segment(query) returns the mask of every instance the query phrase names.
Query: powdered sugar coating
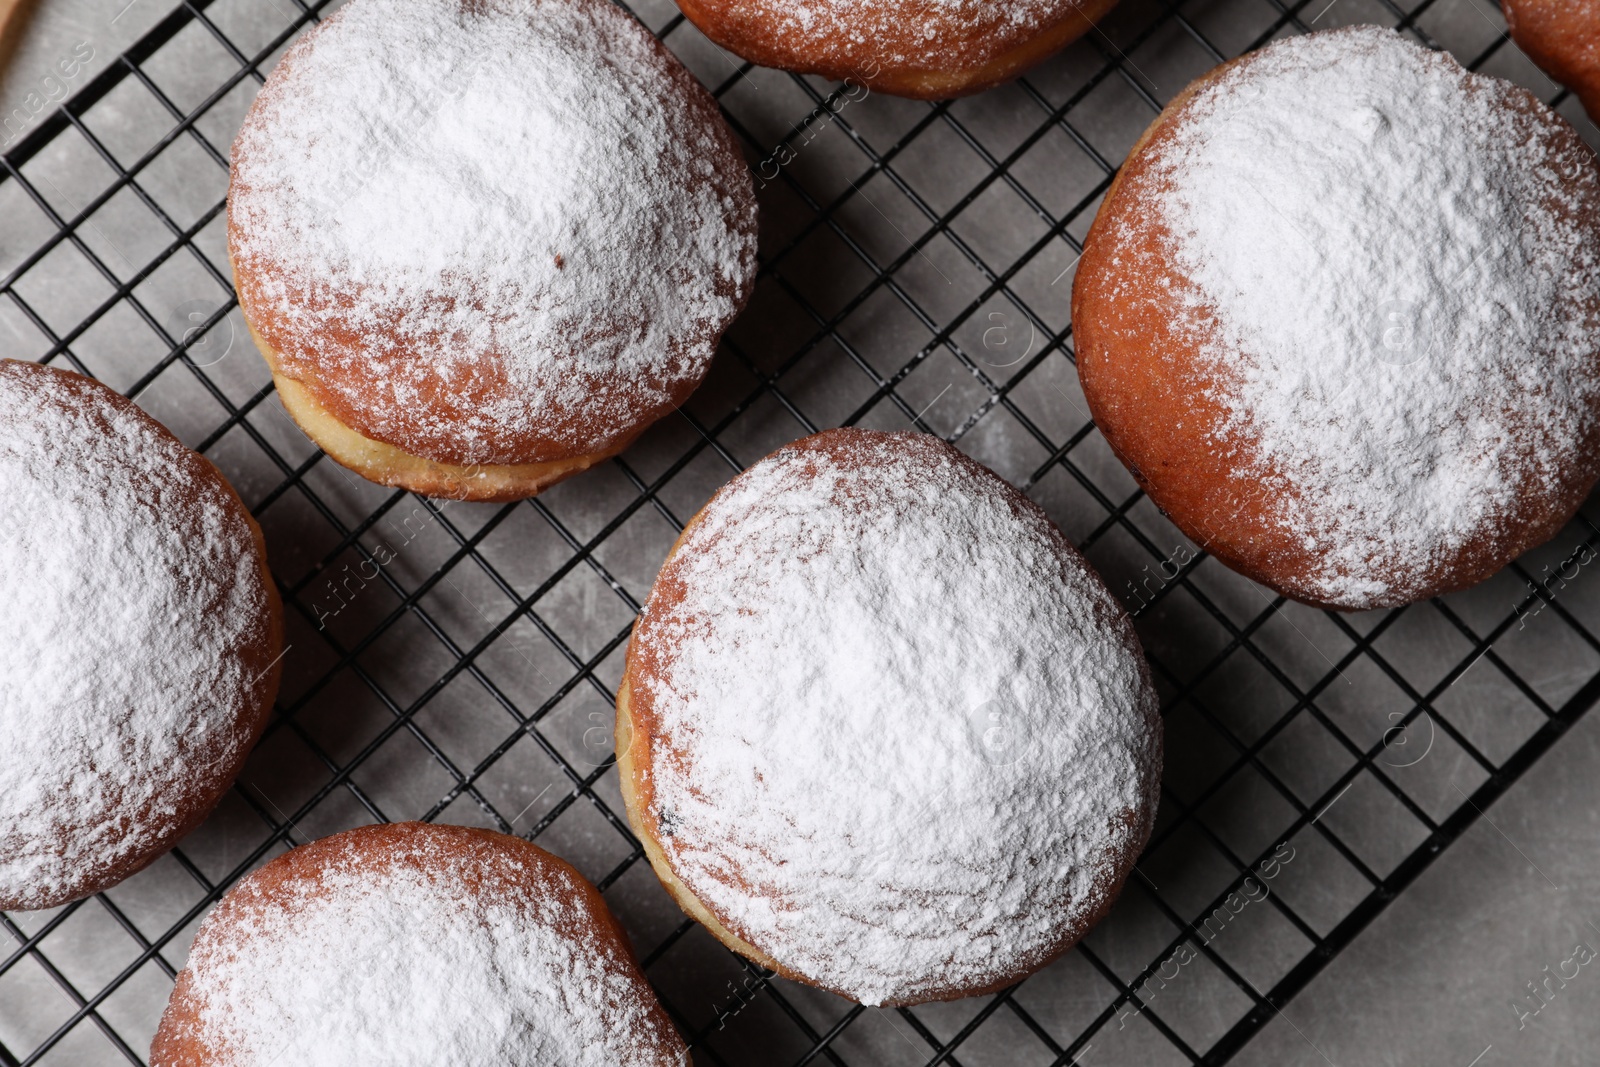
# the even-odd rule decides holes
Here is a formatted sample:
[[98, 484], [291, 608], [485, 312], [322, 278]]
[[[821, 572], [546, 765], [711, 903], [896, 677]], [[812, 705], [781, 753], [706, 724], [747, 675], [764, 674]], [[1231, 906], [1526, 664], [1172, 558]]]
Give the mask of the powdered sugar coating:
[[306, 382], [349, 426], [418, 456], [454, 464], [540, 462], [602, 451], [679, 403], [706, 372], [717, 338], [747, 296], [755, 268], [755, 205], [747, 171], [708, 94], [644, 29], [606, 0], [354, 0], [294, 44], [264, 87], [234, 146], [229, 235], [244, 310], [290, 376]]
[[827, 56], [831, 67], [843, 62], [856, 68], [858, 80], [886, 67], [940, 70], [977, 67], [1023, 44], [1032, 37], [1067, 18], [1083, 19], [1080, 0], [702, 0], [701, 6], [717, 11], [730, 24], [760, 26], [784, 53]]
[[1545, 501], [1570, 493], [1574, 479], [1594, 478], [1584, 454], [1592, 446], [1600, 391], [1594, 313], [1600, 297], [1600, 247], [1592, 214], [1599, 195], [1593, 166], [1572, 155], [1563, 122], [1510, 83], [1468, 73], [1446, 54], [1429, 52], [1384, 29], [1359, 27], [1280, 41], [1203, 88], [1185, 108], [1178, 132], [1162, 144], [1151, 174], [1165, 189], [1154, 205], [1170, 235], [1170, 256], [1191, 287], [1175, 294], [1228, 419], [1217, 433], [1218, 447], [1238, 451], [1238, 480], [1267, 485], [1276, 495], [1276, 525], [1324, 561], [1299, 594], [1353, 608], [1402, 603], [1426, 594], [1468, 545], [1506, 540]]
[[400, 1067], [658, 1067], [689, 1062], [627, 952], [594, 913], [598, 898], [568, 867], [481, 839], [463, 840], [459, 828], [404, 824], [336, 836], [314, 844], [316, 864], [300, 864], [286, 878], [253, 876], [235, 888], [201, 926], [173, 1004], [185, 1014], [180, 1025], [170, 1008], [152, 1058], [157, 1067], [176, 1062], [178, 1042], [203, 1050], [218, 1067], [349, 1067], [358, 1063]]
[[820, 435], [781, 450], [738, 476], [707, 505], [660, 576], [630, 646], [630, 701], [649, 741], [647, 814], [674, 873], [732, 931], [800, 976], [869, 1004], [909, 1002], [970, 992], [1019, 977], [1072, 944], [1108, 904], [1150, 831], [1160, 772], [1160, 723], [1137, 638], [1099, 580], [1032, 503], [936, 437], [845, 430]]
[[261, 692], [272, 610], [255, 541], [242, 507], [207, 465], [131, 404], [86, 379], [12, 361], [0, 361], [0, 489], [9, 511], [0, 529], [0, 815], [0, 907], [47, 907], [93, 892], [168, 848], [215, 803], [253, 742], [269, 697]]

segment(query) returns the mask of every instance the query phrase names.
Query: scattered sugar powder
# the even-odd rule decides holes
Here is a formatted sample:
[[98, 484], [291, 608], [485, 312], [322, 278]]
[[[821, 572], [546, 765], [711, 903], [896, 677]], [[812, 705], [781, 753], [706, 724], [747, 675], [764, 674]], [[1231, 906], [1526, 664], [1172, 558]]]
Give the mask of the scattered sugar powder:
[[186, 964], [199, 1017], [197, 1037], [206, 1048], [226, 1050], [221, 1067], [658, 1067], [677, 1043], [657, 1014], [648, 988], [615, 946], [586, 934], [592, 922], [579, 880], [564, 871], [539, 892], [515, 877], [524, 865], [515, 859], [444, 850], [423, 838], [381, 860], [345, 851], [311, 877], [296, 877], [269, 894], [246, 882], [207, 921]]
[[1312, 592], [1322, 599], [1357, 608], [1409, 601], [1468, 542], [1517, 523], [1525, 497], [1548, 498], [1584, 474], [1578, 457], [1594, 427], [1600, 382], [1596, 369], [1597, 236], [1592, 216], [1600, 194], [1587, 152], [1562, 143], [1562, 121], [1510, 83], [1466, 72], [1448, 55], [1428, 52], [1386, 29], [1360, 27], [1280, 41], [1202, 90], [1184, 112], [1182, 132], [1160, 147], [1154, 172], [1168, 187], [1159, 204], [1177, 264], [1194, 286], [1186, 298], [1229, 417], [1221, 435], [1247, 457], [1238, 475], [1278, 490], [1277, 522], [1327, 561]]
[[247, 304], [260, 304], [285, 325], [271, 337], [288, 372], [303, 366], [361, 416], [365, 431], [411, 451], [458, 463], [536, 461], [517, 440], [542, 433], [563, 456], [609, 446], [706, 372], [717, 337], [742, 304], [755, 270], [755, 203], [747, 170], [708, 93], [632, 19], [604, 0], [354, 0], [291, 47], [261, 93], [234, 146], [230, 214], [231, 250]]
[[812, 980], [869, 1004], [922, 999], [1007, 978], [1040, 961], [1095, 915], [1146, 839], [1157, 800], [1161, 726], [1136, 637], [1102, 584], [1037, 508], [935, 437], [835, 430], [818, 447], [787, 447], [741, 474], [711, 501], [656, 587], [686, 590], [678, 603], [654, 593], [634, 641], [654, 650], [637, 676], [659, 725], [651, 766], [663, 848], [684, 884], [747, 941]]
[[885, 65], [937, 70], [980, 65], [1026, 43], [1032, 36], [1058, 23], [1082, 6], [1081, 0], [718, 0], [719, 18], [743, 25], [766, 26], [778, 49], [800, 56], [849, 56], [859, 76], [870, 77]]
[[252, 685], [241, 653], [264, 641], [268, 604], [251, 531], [232, 497], [203, 476], [202, 462], [141, 412], [124, 406], [110, 391], [60, 373], [12, 361], [0, 361], [0, 491], [9, 511], [0, 528], [0, 803], [0, 898], [25, 908], [52, 905], [77, 896], [113, 869], [173, 843], [185, 806], [222, 787], [219, 779], [237, 757]]

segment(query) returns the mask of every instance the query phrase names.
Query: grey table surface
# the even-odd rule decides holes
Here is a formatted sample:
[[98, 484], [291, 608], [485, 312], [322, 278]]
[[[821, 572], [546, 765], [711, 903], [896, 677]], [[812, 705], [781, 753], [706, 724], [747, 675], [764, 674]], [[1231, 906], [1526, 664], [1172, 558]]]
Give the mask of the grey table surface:
[[[337, 520], [352, 524], [388, 506], [370, 537], [400, 549], [388, 573], [405, 590], [448, 570], [421, 600], [431, 624], [469, 646], [511, 607], [505, 588], [536, 588], [634, 495], [626, 471], [671, 479], [594, 553], [617, 587], [591, 566], [570, 568], [538, 603], [567, 649], [521, 620], [476, 660], [516, 703], [539, 707], [578, 661], [596, 660], [593, 686], [579, 686], [539, 724], [575, 768], [602, 767], [609, 748], [592, 740], [621, 667], [617, 644], [675, 532], [661, 510], [686, 519], [735, 469], [805, 431], [788, 407], [815, 423], [907, 428], [915, 416], [1027, 490], [1076, 541], [1090, 537], [1106, 516], [1020, 418], [1063, 442], [1087, 422], [1071, 365], [1058, 351], [1011, 384], [1015, 414], [992, 403], [968, 366], [936, 349], [881, 398], [852, 356], [888, 376], [929, 343], [930, 327], [878, 290], [783, 380], [784, 404], [767, 395], [734, 418], [745, 383], [736, 370], [715, 373], [681, 420], [667, 420], [627, 454], [628, 470], [600, 469], [540, 497], [542, 511], [453, 504], [442, 517], [322, 462], [307, 466], [302, 480]], [[1248, 739], [1284, 710], [1286, 685], [1318, 692], [1321, 727], [1302, 716], [1259, 754], [1283, 789], [1244, 774], [1206, 795], [1207, 772], [1229, 758], [1186, 704], [1168, 714], [1172, 795], [1205, 795], [1205, 835], [1178, 835], [1142, 862], [1140, 879], [1086, 944], [1124, 982], [1132, 979], [1230, 874], [1216, 848], [1271, 855], [1291, 807], [1310, 811], [1382, 875], [1426, 836], [1368, 773], [1331, 789], [1350, 761], [1329, 738], [1330, 722], [1370, 746], [1412, 705], [1394, 677], [1424, 691], [1449, 678], [1430, 706], [1500, 760], [1543, 721], [1531, 700], [1557, 708], [1600, 670], [1600, 652], [1577, 631], [1600, 620], [1600, 579], [1581, 567], [1546, 612], [1525, 611], [1526, 577], [1507, 573], [1447, 604], [1480, 632], [1521, 611], [1484, 660], [1458, 671], [1474, 645], [1424, 604], [1360, 648], [1354, 636], [1379, 631], [1384, 612], [1336, 622], [1271, 595], [1206, 560], [1184, 588], [1138, 615], [1146, 646], [1181, 675], [1223, 645], [1226, 634], [1187, 591], [1209, 599], [1284, 674], [1276, 682], [1245, 656], [1229, 659], [1204, 687], [1219, 717]], [[1236, 1057], [1243, 1064], [1587, 1064], [1600, 1061], [1600, 968], [1568, 963], [1600, 947], [1600, 723], [1591, 715], [1572, 730]], [[452, 682], [329, 791], [330, 770], [363, 753], [452, 662], [424, 625], [395, 625], [350, 669], [324, 679], [331, 657], [304, 617], [291, 625], [284, 699], [312, 688], [317, 695], [253, 755], [238, 792], [180, 850], [197, 872], [221, 880], [298, 842], [386, 815], [496, 825], [421, 745], [422, 736], [467, 768], [483, 802], [596, 880], [616, 871], [628, 850], [598, 804], [621, 810], [612, 772], [592, 783], [597, 804], [566, 802], [573, 783], [528, 742], [484, 763], [508, 727], [480, 690]], [[903, 187], [879, 172], [841, 203], [836, 236], [895, 266], [895, 282], [987, 367], [1004, 368], [1033, 348], [1039, 330], [1016, 303], [1025, 300], [1054, 332], [1067, 325], [1073, 244], [1040, 241], [1039, 216], [996, 185], [966, 206], [958, 202], [993, 165], [941, 125], [896, 156]], [[13, 943], [49, 931], [0, 973], [0, 1047], [37, 1062], [96, 1064], [142, 1059], [194, 929], [195, 876], [170, 856], [115, 890], [98, 906], [6, 917]], [[1071, 114], [1072, 135], [1040, 140], [1009, 171], [1049, 212], [1067, 212], [1103, 179], [1081, 145], [1116, 163], [1152, 116], [1138, 89], [1163, 102], [1214, 61], [1176, 30], [1128, 45], [1153, 9], [1130, 0], [1096, 34], [1029, 77], [1040, 98], [1062, 101], [1115, 54], [1129, 77], [1102, 83]], [[37, 0], [0, 80], [7, 148], [172, 10], [166, 0]], [[261, 515], [279, 580], [296, 583], [311, 618], [334, 603], [311, 579], [340, 574], [328, 517], [287, 493], [267, 446], [298, 466], [316, 454], [270, 396], [248, 411], [257, 440], [225, 433], [206, 449]], [[650, 970], [720, 1063], [788, 1063], [810, 1043], [774, 1001], [759, 997], [726, 1031], [711, 1028], [745, 974], [701, 933], [688, 932]], [[805, 142], [789, 169], [823, 201], [847, 192], [862, 166], [857, 137], [890, 142], [930, 114], [926, 105], [872, 95]], [[775, 144], [814, 104], [786, 74], [747, 70], [684, 26], [668, 42], [709, 85], [735, 80], [721, 99], [761, 144]], [[985, 998], [897, 1013], [864, 1011], [831, 1046], [834, 1063], [919, 1063], [984, 1012]], [[1367, 888], [1314, 826], [1296, 826], [1270, 888], [1324, 934]], [[1395, 745], [1385, 773], [1435, 819], [1453, 810], [1487, 775], [1424, 716]], [[1204, 957], [1146, 997], [1150, 1013], [1204, 1050], [1242, 1014], [1243, 995]], [[1014, 999], [1063, 1046], [1111, 1002], [1115, 987], [1075, 952], [1021, 988]], [[128, 391], [167, 351], [122, 301], [73, 342], [74, 356], [115, 387]], [[1252, 904], [1213, 946], [1258, 989], [1277, 981], [1310, 943], [1271, 907]], [[14, 284], [58, 334], [93, 313], [111, 287], [62, 245]], [[143, 270], [169, 239], [125, 188], [79, 228], [81, 240], [119, 278]], [[141, 188], [186, 227], [224, 195], [225, 172], [183, 139], [140, 172]], [[225, 304], [223, 290], [179, 255], [141, 279], [133, 295], [175, 337]], [[238, 65], [192, 26], [143, 67], [184, 111], [202, 102]], [[1145, 500], [1127, 510], [1157, 554], [1116, 529], [1094, 537], [1088, 553], [1119, 595], [1147, 579], [1163, 548], [1193, 550]], [[62, 137], [23, 168], [33, 186], [65, 217], [106, 189], [111, 172], [81, 143]], [[236, 404], [268, 383], [235, 308], [190, 351], [191, 361]], [[948, 112], [995, 156], [1006, 155], [1038, 124], [1037, 102], [1014, 86], [958, 103]], [[1146, 1018], [1124, 1008], [1071, 1058], [1090, 1066], [1187, 1062]], [[136, 399], [189, 444], [208, 442], [222, 411], [187, 375], [168, 371], [143, 384]], [[642, 949], [661, 943], [682, 921], [643, 863], [631, 864], [606, 894]], [[118, 158], [134, 158], [171, 127], [173, 117], [119, 88], [86, 121]], [[858, 264], [837, 249], [801, 243], [784, 283], [831, 312], [862, 287]], [[1064, 1063], [1015, 1014], [995, 1013], [961, 1044], [955, 1063]], [[773, 368], [812, 322], [768, 292], [731, 334], [757, 368]], [[1504, 30], [1487, 0], [1438, 0], [1419, 23], [1465, 60], [1481, 54]], [[1183, 11], [1226, 54], [1244, 47], [1279, 13], [1265, 0], [1198, 0]], [[0, 185], [0, 276], [9, 273], [55, 230], [11, 181]], [[259, 47], [295, 18], [292, 0], [218, 0], [206, 13], [232, 39]], [[0, 301], [0, 354], [39, 359], [52, 342], [15, 302]], [[394, 590], [376, 589], [339, 608], [330, 631], [354, 641], [392, 613]], [[1071, 455], [1086, 479], [1121, 501], [1133, 484], [1092, 433]], [[224, 153], [255, 90], [246, 78], [194, 123]], [[851, 1016], [838, 999], [778, 981], [786, 1001], [817, 1032]], [[1321, 0], [1303, 14], [1318, 27], [1396, 18], [1376, 0]], [[763, 192], [764, 250], [794, 237], [800, 213], [779, 188]], [[1483, 66], [1552, 99], [1558, 90], [1508, 45]], [[972, 256], [1025, 265], [976, 313], [962, 310], [983, 281]], [[1522, 564], [1534, 576], [1556, 569], [1592, 531], [1578, 523]], [[447, 525], [480, 543], [502, 579], [456, 563]], [[907, 189], [941, 212], [960, 209], [954, 238], [919, 239], [928, 224]], [[212, 217], [191, 244], [227, 272], [221, 222]], [[716, 445], [673, 474], [668, 464], [722, 419]], [[670, 0], [633, 5], [654, 29], [673, 17]], [[1569, 98], [1560, 107], [1594, 145], [1600, 134]], [[257, 859], [265, 819], [279, 842]], [[1093, 202], [1065, 230], [1081, 239]], [[110, 988], [87, 1018], [80, 1000]]]

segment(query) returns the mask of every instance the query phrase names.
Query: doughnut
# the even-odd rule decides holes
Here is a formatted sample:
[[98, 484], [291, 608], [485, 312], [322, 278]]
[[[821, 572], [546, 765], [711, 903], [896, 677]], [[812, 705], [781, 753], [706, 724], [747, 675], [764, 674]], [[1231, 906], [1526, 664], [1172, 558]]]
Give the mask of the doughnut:
[[0, 856], [0, 910], [44, 909], [106, 890], [149, 864], [202, 822], [232, 783], [265, 724], [279, 684], [283, 618], [260, 530], [222, 474], [127, 399], [88, 377], [31, 363], [0, 359], [0, 489], [9, 511], [0, 535]]
[[648, 425], [683, 404], [706, 373], [721, 333], [748, 298], [756, 266], [756, 210], [751, 176], [713, 99], [649, 32], [607, 0], [353, 0], [292, 45], [256, 97], [233, 146], [226, 232], [240, 305], [288, 413], [331, 458], [374, 482], [456, 499], [502, 501], [528, 497], [625, 449]]
[[1552, 79], [1573, 91], [1591, 118], [1600, 113], [1600, 0], [1502, 0], [1501, 9], [1511, 38], [1524, 53]]
[[1108, 911], [1150, 833], [1158, 801], [1162, 735], [1156, 699], [1137, 636], [1103, 584], [1038, 507], [991, 472], [933, 436], [838, 428], [787, 445], [734, 478], [690, 521], [670, 552], [631, 637], [618, 696], [617, 753], [627, 815], [662, 883], [682, 908], [728, 947], [772, 971], [869, 1005], [901, 1005], [998, 991], [1060, 956]]
[[920, 99], [940, 99], [973, 94], [1013, 80], [1086, 33], [1115, 6], [1117, 0], [676, 0], [684, 15], [716, 44], [756, 64], [843, 81], [887, 94]]
[[1600, 320], [1600, 171], [1574, 130], [1529, 93], [1502, 80], [1466, 72], [1450, 55], [1426, 50], [1383, 28], [1359, 26], [1287, 39], [1223, 65], [1189, 85], [1144, 131], [1107, 194], [1086, 239], [1071, 298], [1078, 373], [1096, 425], [1139, 485], [1188, 538], [1249, 579], [1310, 605], [1351, 611], [1395, 606], [1470, 587], [1557, 533], [1596, 483], [1600, 366], [1595, 344]]
[[521, 838], [479, 829], [412, 822], [368, 826], [324, 838], [279, 856], [235, 885], [203, 921], [152, 1042], [151, 1067], [326, 1067], [467, 1064], [512, 1067], [689, 1067], [688, 1055], [635, 961], [627, 936], [595, 889], [565, 862]]

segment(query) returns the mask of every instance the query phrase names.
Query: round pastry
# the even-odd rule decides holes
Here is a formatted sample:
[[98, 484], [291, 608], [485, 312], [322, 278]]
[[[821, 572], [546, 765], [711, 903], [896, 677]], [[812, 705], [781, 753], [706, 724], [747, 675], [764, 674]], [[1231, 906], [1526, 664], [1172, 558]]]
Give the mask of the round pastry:
[[921, 99], [940, 99], [973, 94], [1015, 79], [1089, 31], [1116, 4], [1116, 0], [677, 0], [684, 14], [713, 42], [754, 63], [844, 81], [888, 94]]
[[566, 863], [521, 838], [476, 829], [411, 822], [368, 826], [324, 838], [280, 856], [238, 883], [204, 919], [151, 1046], [151, 1067], [346, 1067], [363, 1064], [403, 1067], [450, 1064], [520, 1067], [687, 1067], [688, 1055], [635, 961], [628, 939], [597, 890]]
[[720, 335], [748, 297], [756, 265], [756, 214], [750, 174], [712, 98], [650, 34], [608, 0], [353, 0], [290, 47], [258, 95], [234, 144], [228, 215], [229, 248], [242, 310], [290, 414], [332, 458], [375, 482], [463, 500], [509, 500], [528, 496], [623, 450], [645, 427], [683, 403], [705, 375]]
[[1147, 668], [1131, 625], [1098, 578], [1038, 507], [991, 472], [932, 436], [839, 429], [789, 445], [734, 478], [692, 519], [672, 549], [633, 633], [619, 692], [617, 749], [627, 813], [659, 877], [681, 906], [733, 950], [780, 973], [870, 1005], [907, 1004], [997, 991], [1066, 952], [1110, 907], [1150, 832], [1158, 801], [1162, 730]]
[[1189, 537], [1245, 576], [1309, 604], [1353, 610], [1399, 605], [1473, 585], [1559, 532], [1596, 482], [1600, 399], [1600, 177], [1591, 154], [1568, 124], [1520, 87], [1464, 71], [1450, 55], [1426, 51], [1384, 28], [1356, 27], [1288, 39], [1224, 65], [1191, 85], [1160, 114], [1130, 154], [1091, 228], [1074, 282], [1072, 316], [1080, 378], [1098, 428], [1150, 497]]
[[89, 378], [31, 363], [0, 359], [0, 491], [10, 512], [0, 531], [0, 824], [0, 910], [48, 908], [106, 889], [150, 863], [201, 822], [233, 781], [264, 725], [278, 687], [283, 618], [259, 529], [221, 473], [125, 398]]
[[1511, 38], [1528, 57], [1554, 80], [1572, 90], [1592, 119], [1600, 113], [1600, 0], [1501, 0], [1501, 9]]

